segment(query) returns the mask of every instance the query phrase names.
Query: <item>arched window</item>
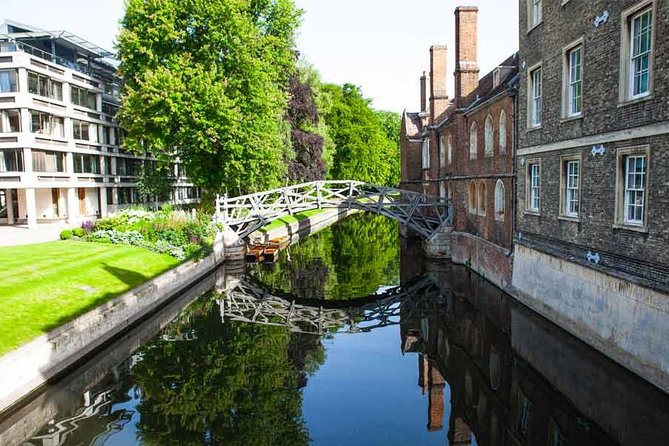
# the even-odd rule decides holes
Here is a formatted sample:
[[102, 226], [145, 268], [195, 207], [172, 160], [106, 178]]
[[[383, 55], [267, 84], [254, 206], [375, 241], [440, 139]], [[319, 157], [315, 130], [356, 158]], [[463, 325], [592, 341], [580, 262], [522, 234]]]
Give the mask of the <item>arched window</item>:
[[477, 201], [478, 207], [478, 214], [482, 216], [486, 216], [486, 186], [485, 182], [481, 181], [478, 185], [477, 191], [478, 193], [478, 197]]
[[430, 162], [429, 143], [429, 139], [424, 139], [422, 143], [422, 165], [423, 169], [429, 169], [430, 167]]
[[503, 109], [500, 114], [499, 123], [499, 154], [506, 154], [507, 137], [506, 114]]
[[441, 135], [440, 140], [439, 154], [440, 158], [440, 167], [443, 167], [442, 168], [446, 166], [447, 152], [447, 148], [446, 137], [443, 135]]
[[452, 138], [450, 134], [448, 135], [447, 146], [447, 161], [449, 165], [452, 163], [453, 157], [453, 153]]
[[470, 156], [470, 159], [476, 159], [477, 157], [477, 136], [478, 128], [476, 122], [473, 122], [470, 128], [470, 148], [469, 152]]
[[473, 181], [471, 181], [469, 187], [468, 201], [469, 203], [469, 212], [472, 213], [476, 213], [477, 211], [477, 192], [476, 183]]
[[445, 202], [446, 200], [446, 196], [447, 192], [446, 183], [445, 181], [441, 181], [439, 184], [440, 194], [441, 201]]
[[505, 206], [505, 187], [502, 180], [497, 180], [494, 197], [495, 219], [498, 220], [504, 220]]
[[492, 116], [488, 115], [485, 122], [485, 136], [484, 141], [485, 145], [484, 150], [484, 156], [489, 157], [493, 155], [494, 134], [494, 130]]

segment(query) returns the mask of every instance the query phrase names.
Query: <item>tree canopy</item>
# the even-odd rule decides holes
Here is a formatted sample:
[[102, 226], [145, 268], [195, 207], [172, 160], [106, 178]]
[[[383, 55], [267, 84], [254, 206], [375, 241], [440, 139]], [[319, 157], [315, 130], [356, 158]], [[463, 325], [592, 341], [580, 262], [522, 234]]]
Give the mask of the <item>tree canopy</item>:
[[118, 53], [121, 63], [119, 71], [124, 81], [123, 104], [119, 115], [120, 123], [129, 133], [124, 145], [131, 150], [149, 152], [166, 163], [176, 155], [185, 165], [190, 178], [199, 185], [214, 190], [228, 188], [234, 193], [276, 186], [286, 178], [285, 159], [289, 158], [288, 130], [283, 118], [286, 110], [288, 82], [295, 67], [294, 39], [300, 12], [290, 0], [128, 0], [118, 43]]

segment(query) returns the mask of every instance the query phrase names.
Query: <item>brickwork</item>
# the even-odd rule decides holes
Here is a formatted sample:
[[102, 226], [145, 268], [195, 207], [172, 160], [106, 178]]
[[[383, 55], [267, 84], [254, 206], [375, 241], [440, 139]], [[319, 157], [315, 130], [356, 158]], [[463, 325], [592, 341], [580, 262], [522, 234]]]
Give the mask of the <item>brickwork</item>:
[[[554, 2], [543, 1], [543, 22], [527, 32], [527, 2], [523, 0], [520, 6], [520, 57], [522, 65], [519, 93], [519, 139], [517, 163], [517, 242], [578, 262], [619, 271], [653, 287], [666, 287], [669, 268], [669, 127], [665, 125], [669, 119], [669, 41], [669, 4], [665, 1], [628, 1]], [[621, 69], [628, 70], [620, 60], [626, 60], [627, 30], [635, 8], [650, 5], [653, 21], [650, 95], [635, 101], [620, 100], [626, 87], [620, 85]], [[644, 222], [635, 226], [623, 221], [624, 162], [620, 155], [628, 148], [640, 148], [646, 156], [647, 181], [644, 192]], [[575, 119], [564, 119], [563, 92], [565, 48], [582, 38], [583, 82], [582, 115]], [[573, 155], [580, 159], [579, 210], [577, 218], [564, 218], [565, 189], [564, 158]], [[539, 63], [542, 69], [542, 119], [540, 128], [528, 129], [529, 69]], [[540, 163], [540, 205], [538, 212], [528, 211], [529, 192], [528, 165]], [[592, 22], [605, 11], [609, 12], [608, 21]], [[593, 142], [581, 145], [577, 139]], [[593, 155], [593, 147], [600, 150]]]

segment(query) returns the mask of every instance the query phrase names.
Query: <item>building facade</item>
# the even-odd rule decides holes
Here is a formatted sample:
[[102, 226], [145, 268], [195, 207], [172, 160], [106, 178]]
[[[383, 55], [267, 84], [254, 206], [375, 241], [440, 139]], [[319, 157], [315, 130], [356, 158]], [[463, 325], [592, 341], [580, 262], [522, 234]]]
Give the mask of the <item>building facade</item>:
[[458, 7], [455, 11], [455, 47], [454, 99], [447, 97], [447, 50], [445, 46], [433, 46], [430, 50], [430, 73], [421, 77], [421, 111], [417, 113], [404, 113], [401, 139], [402, 173], [402, 187], [452, 200], [454, 213], [454, 231], [451, 236], [451, 251], [454, 262], [466, 264], [501, 287], [511, 283], [513, 226], [514, 168], [516, 97], [518, 81], [518, 58], [516, 54], [509, 57], [492, 71], [480, 78], [477, 57], [477, 7]]
[[118, 209], [140, 204], [154, 204], [170, 201], [181, 204], [198, 202], [199, 190], [186, 180], [176, 162], [172, 167], [172, 192], [161, 197], [140, 197], [135, 184], [142, 169], [151, 169], [156, 160], [131, 154], [122, 149], [123, 132], [114, 117], [119, 105], [120, 80], [116, 75], [116, 62], [111, 58], [112, 54], [66, 31], [50, 32], [8, 21], [0, 27], [0, 224], [27, 224], [30, 228], [39, 223], [65, 221], [72, 223], [103, 217]]
[[564, 1], [521, 0], [520, 5], [520, 72], [517, 169], [517, 220], [513, 282], [514, 294], [527, 304], [659, 386], [669, 390], [669, 244], [669, 38], [669, 2], [662, 0]]

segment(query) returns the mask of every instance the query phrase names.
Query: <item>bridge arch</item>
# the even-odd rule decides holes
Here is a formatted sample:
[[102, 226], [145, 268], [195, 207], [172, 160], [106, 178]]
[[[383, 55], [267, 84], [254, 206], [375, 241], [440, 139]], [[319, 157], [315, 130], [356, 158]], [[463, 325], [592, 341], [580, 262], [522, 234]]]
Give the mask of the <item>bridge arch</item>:
[[244, 238], [272, 221], [284, 216], [310, 210], [331, 208], [342, 209], [355, 209], [383, 215], [403, 223], [426, 240], [432, 238], [443, 224], [451, 227], [453, 220], [453, 208], [450, 200], [401, 189], [379, 186], [356, 181], [316, 181], [235, 197], [217, 196], [215, 220], [233, 230], [240, 238]]

